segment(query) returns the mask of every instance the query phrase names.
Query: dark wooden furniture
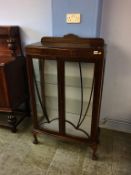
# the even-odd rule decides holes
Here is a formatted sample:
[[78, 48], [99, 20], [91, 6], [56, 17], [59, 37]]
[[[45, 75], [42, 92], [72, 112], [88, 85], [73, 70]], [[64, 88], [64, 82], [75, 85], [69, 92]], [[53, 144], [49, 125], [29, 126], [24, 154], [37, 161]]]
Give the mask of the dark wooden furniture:
[[[28, 75], [30, 90], [31, 101], [30, 101], [33, 120], [33, 127], [34, 143], [38, 143], [37, 137], [37, 133], [44, 133], [59, 137], [59, 138], [68, 140], [85, 142], [89, 144], [93, 150], [92, 158], [96, 160], [96, 152], [98, 143], [99, 135], [99, 120], [101, 100], [103, 79], [104, 69], [104, 40], [100, 38], [81, 38], [75, 35], [70, 34], [63, 37], [44, 37], [41, 39], [41, 43], [37, 43], [30, 45], [26, 46], [27, 63]], [[67, 120], [65, 112], [65, 97], [66, 99], [65, 90], [65, 62], [78, 62], [79, 67], [81, 63], [94, 63], [94, 77], [92, 81], [92, 85], [89, 102], [87, 105], [87, 111], [92, 99], [93, 103], [91, 120], [91, 130], [90, 135], [79, 126], [84, 122], [85, 116], [80, 115], [77, 124]], [[57, 70], [58, 92], [58, 117], [51, 120], [48, 116], [46, 108], [46, 102], [44, 80], [44, 70], [46, 67], [44, 66], [45, 60], [56, 60], [57, 64]], [[71, 132], [67, 134], [67, 123], [71, 125], [75, 130], [83, 132], [86, 136], [86, 138], [80, 137], [75, 135]], [[59, 123], [58, 125], [59, 127], [58, 131], [55, 131], [41, 125], [56, 121], [57, 119]], [[36, 84], [37, 78], [35, 68], [33, 61], [38, 60], [40, 76], [40, 89]], [[43, 115], [44, 123], [40, 123], [42, 118], [38, 116], [39, 112], [36, 107], [37, 104], [36, 99], [36, 93], [41, 105]], [[82, 75], [81, 78], [82, 81]], [[82, 83], [81, 86], [82, 89]]]
[[[23, 55], [21, 46], [19, 28], [18, 26], [0, 26], [0, 126], [12, 128], [10, 129], [14, 132], [16, 132], [16, 128], [19, 123], [23, 120], [27, 111], [29, 111], [27, 106], [28, 102], [28, 92], [27, 85], [26, 72], [26, 68], [25, 59]], [[8, 116], [7, 122], [6, 120], [6, 116]], [[5, 115], [5, 113], [7, 114], [9, 115]], [[2, 120], [4, 117], [4, 121]]]

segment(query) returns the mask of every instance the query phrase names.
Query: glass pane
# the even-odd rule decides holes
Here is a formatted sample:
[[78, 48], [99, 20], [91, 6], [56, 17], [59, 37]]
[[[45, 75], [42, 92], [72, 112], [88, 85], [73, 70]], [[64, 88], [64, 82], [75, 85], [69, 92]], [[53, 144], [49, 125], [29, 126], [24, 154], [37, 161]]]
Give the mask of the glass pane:
[[94, 64], [92, 63], [78, 63], [66, 62], [65, 67], [65, 85], [66, 113], [66, 134], [69, 135], [73, 135], [81, 137], [86, 138], [90, 135], [91, 129], [91, 124], [92, 106], [93, 90]]
[[57, 80], [57, 63], [56, 61], [48, 60], [44, 61], [46, 60], [33, 59], [34, 72], [35, 76], [34, 82], [35, 88], [35, 92], [37, 108], [37, 114], [40, 128], [46, 129], [54, 131], [59, 131], [58, 116], [58, 99]]

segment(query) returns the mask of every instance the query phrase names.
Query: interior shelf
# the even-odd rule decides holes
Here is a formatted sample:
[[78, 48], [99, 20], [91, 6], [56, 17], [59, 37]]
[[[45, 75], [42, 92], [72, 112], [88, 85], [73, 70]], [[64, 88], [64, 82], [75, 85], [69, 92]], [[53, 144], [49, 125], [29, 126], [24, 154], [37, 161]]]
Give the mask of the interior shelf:
[[[65, 109], [66, 114], [67, 112], [70, 113], [79, 115], [80, 114], [81, 106], [81, 102], [78, 100], [74, 100], [68, 99], [66, 100]], [[58, 112], [58, 99], [54, 97], [47, 97], [45, 98], [46, 102], [46, 105], [47, 111], [53, 110], [57, 110]], [[87, 104], [89, 103], [85, 102], [83, 104], [83, 114], [84, 114], [87, 107]], [[91, 115], [92, 113], [92, 103], [91, 103], [88, 111], [88, 115]], [[41, 108], [39, 103], [37, 101], [37, 105], [38, 111], [41, 111]]]

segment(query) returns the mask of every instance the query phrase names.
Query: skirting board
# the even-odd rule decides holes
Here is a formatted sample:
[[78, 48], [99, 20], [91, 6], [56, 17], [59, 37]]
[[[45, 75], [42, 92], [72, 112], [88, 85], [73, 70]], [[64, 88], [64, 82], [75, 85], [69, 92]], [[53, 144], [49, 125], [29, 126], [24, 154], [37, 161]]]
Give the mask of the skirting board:
[[105, 119], [101, 119], [100, 122], [100, 127], [103, 128], [112, 129], [118, 131], [126, 132], [127, 133], [131, 133], [131, 122], [129, 121], [118, 120], [107, 118], [103, 118]]

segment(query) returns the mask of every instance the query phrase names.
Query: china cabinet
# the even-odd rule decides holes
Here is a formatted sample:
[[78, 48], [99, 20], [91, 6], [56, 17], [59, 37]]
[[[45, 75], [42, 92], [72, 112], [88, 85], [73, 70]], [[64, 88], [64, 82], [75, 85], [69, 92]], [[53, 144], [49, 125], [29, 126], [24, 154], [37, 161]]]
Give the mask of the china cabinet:
[[[92, 158], [96, 160], [96, 153], [99, 137], [99, 120], [101, 101], [105, 59], [104, 58], [104, 40], [100, 38], [82, 38], [72, 34], [68, 34], [63, 37], [43, 37], [39, 43], [32, 44], [26, 46], [27, 66], [29, 84], [30, 94], [30, 101], [33, 120], [33, 127], [34, 143], [38, 143], [37, 134], [42, 133], [54, 136], [56, 136], [61, 139], [84, 142], [89, 144], [93, 150]], [[50, 111], [53, 107], [55, 108], [54, 113]], [[76, 115], [75, 111], [79, 112]]]

